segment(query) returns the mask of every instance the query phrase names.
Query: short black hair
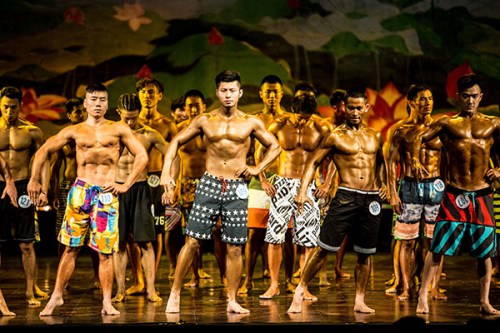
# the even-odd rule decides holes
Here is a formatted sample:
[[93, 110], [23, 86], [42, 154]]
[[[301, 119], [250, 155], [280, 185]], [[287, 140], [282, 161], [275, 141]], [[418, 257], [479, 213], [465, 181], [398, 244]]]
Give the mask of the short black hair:
[[17, 99], [21, 104], [22, 100], [22, 91], [19, 89], [15, 87], [11, 86], [7, 86], [3, 88], [2, 88], [0, 92], [0, 98], [5, 97], [7, 97], [13, 99]]
[[86, 87], [86, 92], [88, 93], [92, 93], [97, 91], [100, 92], [107, 92], [107, 88], [106, 87], [103, 83], [99, 82], [95, 82], [90, 84]]
[[294, 90], [294, 94], [298, 91], [300, 90], [305, 91], [311, 91], [315, 94], [313, 95], [317, 95], [317, 91], [313, 84], [308, 82], [302, 81], [300, 81], [296, 83]]
[[345, 91], [347, 90], [340, 89], [336, 89], [334, 90], [333, 90], [330, 96], [329, 102], [332, 107], [337, 105], [343, 101], [347, 92]]
[[204, 102], [205, 102], [205, 98], [203, 93], [200, 90], [196, 89], [189, 89], [184, 95], [184, 104], [188, 97], [198, 97]]
[[164, 87], [162, 83], [158, 80], [154, 78], [142, 78], [137, 81], [135, 86], [136, 88], [136, 92], [138, 92], [148, 85], [151, 84], [155, 85], [160, 93], [164, 93]]
[[69, 99], [65, 102], [65, 105], [66, 113], [70, 114], [69, 113], [73, 112], [74, 108], [77, 107], [81, 105], [83, 105], [84, 100], [82, 98], [78, 97], [74, 97]]
[[260, 86], [264, 85], [265, 83], [274, 84], [279, 83], [277, 84], [283, 85], [282, 82], [282, 81], [277, 75], [273, 74], [268, 74], [270, 75], [266, 75], [261, 81]]
[[231, 70], [225, 70], [221, 72], [215, 77], [216, 88], [217, 87], [218, 88], [221, 82], [230, 82], [237, 81], [241, 88], [241, 78], [239, 72]]
[[184, 106], [184, 97], [182, 96], [175, 98], [172, 101], [170, 108], [170, 109], [173, 113], [177, 108], [181, 108], [181, 110]]
[[475, 85], [478, 85], [481, 89], [481, 83], [479, 78], [476, 74], [472, 73], [468, 74], [466, 74], [460, 77], [457, 81], [457, 92], [460, 93], [467, 89], [471, 88]]

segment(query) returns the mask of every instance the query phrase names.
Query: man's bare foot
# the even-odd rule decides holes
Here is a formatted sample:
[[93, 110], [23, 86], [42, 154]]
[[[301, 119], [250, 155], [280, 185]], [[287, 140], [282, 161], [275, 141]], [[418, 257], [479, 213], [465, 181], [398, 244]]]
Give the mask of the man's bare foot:
[[396, 278], [395, 278], [394, 274], [393, 274], [390, 280], [386, 281], [385, 284], [387, 286], [393, 286], [395, 282]]
[[212, 276], [202, 269], [198, 269], [198, 274], [201, 280], [202, 279], [211, 279], [212, 277]]
[[363, 313], [375, 313], [375, 310], [367, 306], [366, 304], [362, 303], [360, 304], [355, 304], [354, 307], [354, 312]]
[[229, 300], [228, 303], [227, 307], [227, 311], [228, 313], [247, 314], [251, 312], [249, 310], [244, 308], [240, 305], [234, 300]]
[[30, 305], [37, 306], [41, 305], [41, 301], [37, 299], [33, 296], [29, 297], [27, 297], [26, 300], [29, 306]]
[[113, 299], [112, 297], [112, 302], [117, 303], [118, 303], [122, 302], [126, 300], [126, 295], [122, 294], [123, 293], [118, 293], [118, 295], [117, 293]]
[[265, 269], [263, 272], [263, 278], [270, 278], [270, 273], [268, 269]]
[[397, 294], [397, 292], [398, 286], [394, 285], [391, 286], [391, 287], [385, 290], [385, 293], [388, 294]]
[[253, 282], [249, 283], [245, 283], [238, 289], [237, 294], [240, 295], [247, 295], [249, 290], [251, 290], [255, 287], [254, 286]]
[[398, 295], [397, 299], [401, 301], [409, 300], [411, 297], [410, 293], [403, 291], [404, 292], [399, 295]]
[[285, 291], [288, 293], [295, 293], [296, 287], [296, 286], [293, 282], [288, 279], [285, 282]]
[[39, 316], [51, 316], [55, 308], [64, 304], [64, 302], [62, 298], [51, 298], [45, 307], [40, 313]]
[[326, 272], [323, 272], [319, 274], [319, 286], [325, 287], [330, 286], [331, 286], [331, 284], [328, 280]]
[[198, 280], [194, 277], [190, 280], [191, 281], [185, 283], [184, 286], [184, 287], [189, 288], [195, 288], [199, 286], [200, 281]]
[[158, 294], [155, 290], [154, 292], [148, 295], [148, 300], [151, 302], [161, 302], [164, 300], [159, 296], [158, 295]]
[[120, 312], [112, 306], [111, 302], [110, 304], [105, 306], [103, 304], [103, 307], [101, 311], [101, 315], [112, 316], [120, 315]]
[[304, 296], [303, 298], [306, 300], [315, 302], [316, 300], [317, 302], [318, 298], [309, 292], [308, 289], [305, 289]]
[[144, 284], [140, 284], [138, 285], [133, 285], [130, 287], [125, 291], [125, 295], [140, 295], [146, 293]]
[[335, 267], [335, 275], [336, 279], [350, 279], [351, 275], [348, 273], [343, 272], [340, 268]]
[[494, 315], [500, 315], [500, 310], [498, 310], [494, 308], [489, 304], [482, 304], [479, 309], [479, 313], [481, 314]]
[[94, 280], [93, 285], [92, 283], [91, 289], [96, 290], [100, 290], [101, 288], [101, 286], [99, 280]]
[[[10, 311], [6, 303], [3, 299], [3, 296], [1, 296], [0, 299], [0, 312], [1, 312], [3, 316], [16, 316], [16, 314], [14, 312]], [[2, 295], [1, 293], [0, 291], [0, 295]]]
[[165, 312], [168, 313], [179, 313], [180, 311], [180, 294], [177, 294], [173, 292], [171, 292], [168, 300]]
[[48, 299], [49, 298], [49, 294], [41, 289], [38, 285], [35, 284], [34, 291], [35, 298], [36, 297], [44, 299]]
[[274, 297], [274, 296], [278, 296], [280, 293], [279, 287], [275, 288], [271, 287], [263, 294], [258, 296], [260, 297], [258, 298], [265, 299], [270, 299]]
[[425, 297], [419, 296], [416, 311], [417, 314], [425, 314], [429, 313], [429, 310], [427, 297]]
[[302, 304], [304, 297], [304, 289], [300, 287], [297, 287], [296, 290], [295, 294], [294, 294], [292, 303], [287, 311], [289, 313], [301, 313], [302, 311]]
[[447, 300], [447, 296], [443, 293], [440, 292], [440, 289], [436, 290], [432, 289], [430, 293], [431, 300]]

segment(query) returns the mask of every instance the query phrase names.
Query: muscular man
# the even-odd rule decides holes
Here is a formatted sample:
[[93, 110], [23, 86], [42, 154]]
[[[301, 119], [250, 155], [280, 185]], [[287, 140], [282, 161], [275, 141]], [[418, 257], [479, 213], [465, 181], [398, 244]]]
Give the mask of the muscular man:
[[[440, 169], [441, 159], [441, 142], [438, 137], [426, 142], [420, 151], [419, 159], [428, 172], [424, 177], [417, 182], [411, 164], [410, 150], [417, 135], [430, 126], [433, 121], [431, 115], [433, 108], [433, 96], [431, 90], [424, 85], [412, 85], [407, 94], [407, 101], [410, 112], [409, 117], [402, 120], [392, 127], [389, 142], [387, 161], [388, 177], [388, 187], [391, 207], [397, 215], [394, 232], [394, 237], [401, 240], [400, 264], [402, 281], [402, 291], [398, 297], [399, 300], [408, 300], [412, 295], [412, 279], [416, 266], [416, 245], [421, 232], [423, 241], [422, 252], [425, 259], [432, 238], [439, 205], [443, 197], [445, 185], [441, 177]], [[447, 297], [439, 294], [439, 287], [435, 282], [432, 291], [433, 298], [443, 298]], [[403, 176], [398, 176], [398, 166]], [[397, 179], [402, 179], [399, 187], [397, 183]], [[435, 278], [439, 280], [440, 272], [437, 273]]]
[[306, 193], [317, 167], [327, 155], [332, 159], [339, 176], [339, 185], [321, 228], [317, 246], [311, 253], [303, 271], [291, 305], [288, 310], [289, 314], [302, 312], [302, 304], [307, 286], [321, 268], [329, 252], [338, 252], [347, 232], [351, 238], [357, 257], [354, 274], [356, 289], [356, 294], [354, 304], [354, 311], [361, 313], [372, 313], [376, 311], [365, 304], [365, 296], [370, 276], [372, 260], [371, 256], [376, 252], [381, 215], [381, 203], [387, 196], [385, 166], [382, 150], [383, 138], [380, 132], [366, 126], [363, 122], [363, 117], [368, 111], [370, 106], [364, 93], [357, 91], [351, 91], [346, 94], [346, 119], [345, 123], [337, 127], [333, 131], [323, 142], [320, 148], [315, 151], [308, 162], [301, 180], [301, 186], [295, 199], [300, 210], [310, 200]]
[[[150, 302], [161, 302], [162, 300], [157, 294], [155, 288], [155, 256], [152, 242], [156, 239], [154, 222], [154, 218], [151, 211], [152, 200], [147, 180], [147, 172], [145, 168], [140, 174], [136, 181], [126, 192], [119, 195], [119, 251], [113, 253], [113, 257], [117, 289], [113, 302], [121, 302], [126, 299], [125, 278], [128, 259], [126, 247], [128, 241], [131, 249], [136, 243], [141, 250], [141, 263], [145, 277], [147, 297]], [[117, 109], [122, 122], [131, 128], [148, 153], [154, 148], [165, 154], [168, 145], [159, 132], [143, 124], [138, 121], [141, 108], [140, 100], [136, 94], [125, 93], [118, 98]], [[116, 182], [122, 184], [130, 174], [134, 165], [134, 156], [125, 148], [119, 158], [116, 170]]]
[[[320, 213], [316, 198], [319, 197], [315, 182], [307, 188], [307, 194], [311, 200], [305, 207], [304, 211], [298, 212], [294, 199], [300, 186], [300, 181], [309, 157], [319, 146], [321, 141], [333, 128], [332, 124], [315, 114], [317, 105], [316, 97], [313, 91], [304, 90], [296, 93], [293, 99], [292, 112], [275, 118], [268, 127], [269, 131], [276, 136], [282, 148], [281, 154], [278, 159], [277, 174], [274, 184], [269, 184], [265, 176], [260, 177], [263, 188], [271, 198], [271, 204], [268, 224], [266, 231], [265, 240], [268, 244], [268, 258], [271, 282], [267, 291], [258, 297], [268, 299], [280, 294], [279, 283], [279, 273], [282, 257], [282, 245], [285, 241], [285, 233], [290, 220], [292, 219], [293, 227], [293, 243], [303, 247], [305, 251], [305, 263], [312, 249], [317, 246], [317, 240], [320, 228]], [[313, 299], [314, 296], [307, 294], [306, 298]], [[256, 154], [259, 155], [260, 146]], [[325, 187], [329, 189], [330, 183]]]
[[[166, 116], [162, 114], [158, 111], [158, 104], [162, 100], [164, 92], [164, 88], [161, 82], [153, 78], [144, 78], [136, 81], [136, 93], [138, 94], [142, 107], [139, 117], [140, 122], [158, 131], [168, 143], [178, 131], [174, 122]], [[161, 202], [161, 197], [163, 192], [159, 184], [160, 177], [163, 164], [163, 155], [156, 149], [152, 149], [149, 156], [149, 161], [147, 166], [148, 178], [148, 183], [150, 187], [153, 204], [152, 208], [154, 213], [156, 240], [153, 244], [155, 253], [155, 272], [158, 269], [160, 262], [163, 249], [165, 230], [164, 220], [165, 208]], [[141, 263], [141, 252], [136, 245], [130, 250], [131, 254], [131, 266], [134, 277], [134, 284], [125, 291], [127, 295], [144, 293], [145, 287]]]
[[[199, 136], [181, 146], [178, 153], [181, 160], [181, 167], [178, 191], [180, 205], [182, 216], [182, 227], [185, 227], [191, 210], [193, 205], [196, 187], [205, 170], [206, 156], [206, 148], [203, 142], [203, 138]], [[188, 116], [188, 120], [178, 124], [178, 130], [180, 131], [188, 126], [191, 121], [197, 116], [206, 111], [206, 106], [204, 94], [200, 91], [195, 89], [191, 89], [186, 92], [184, 96], [184, 108]], [[203, 250], [200, 248], [193, 261], [192, 270], [192, 279], [184, 285], [188, 287], [195, 287], [199, 285], [200, 278], [207, 279], [212, 277], [203, 270], [202, 259]], [[221, 276], [221, 282], [224, 283], [225, 274], [224, 255], [220, 249], [220, 237], [214, 229], [213, 237], [215, 254]], [[169, 247], [170, 256], [173, 271], [169, 275], [173, 279], [174, 274], [177, 261], [177, 257], [184, 242], [177, 241], [176, 247], [172, 246], [172, 252]], [[168, 237], [174, 236], [175, 237], [182, 233], [182, 229], [179, 225], [176, 229], [169, 231]]]
[[[85, 243], [93, 250], [99, 252], [99, 275], [103, 298], [101, 315], [118, 315], [119, 311], [114, 308], [111, 300], [114, 274], [112, 253], [118, 250], [118, 195], [127, 191], [135, 182], [145, 167], [148, 159], [146, 150], [127, 124], [111, 121], [104, 118], [108, 108], [108, 93], [106, 87], [99, 82], [87, 86], [84, 104], [88, 114], [86, 121], [66, 127], [50, 138], [39, 148], [34, 157], [28, 191], [31, 201], [38, 202], [41, 192], [39, 177], [42, 166], [51, 154], [59, 150], [71, 141], [75, 141], [76, 151], [77, 177], [68, 194], [67, 208], [58, 238], [66, 247], [59, 261], [54, 290], [49, 301], [39, 316], [51, 316], [54, 308], [63, 304], [63, 291], [74, 270], [78, 253]], [[132, 170], [123, 184], [115, 183], [116, 167], [121, 152], [125, 147], [134, 157]], [[90, 238], [86, 240], [86, 233], [90, 231]]]
[[[248, 238], [245, 248], [245, 277], [241, 286], [238, 291], [238, 295], [243, 295], [247, 294], [249, 290], [253, 289], [253, 275], [256, 263], [257, 257], [260, 253], [264, 257], [263, 262], [267, 263], [267, 244], [264, 240], [268, 221], [271, 199], [262, 188], [259, 177], [252, 177], [249, 186], [248, 229]], [[284, 94], [282, 81], [278, 76], [271, 74], [263, 78], [260, 86], [259, 95], [264, 105], [263, 110], [256, 115], [265, 123], [266, 127], [277, 117], [281, 116], [286, 112], [281, 105], [281, 101]], [[283, 256], [285, 261], [285, 276], [287, 277], [286, 286], [287, 290], [295, 291], [295, 287], [292, 283], [293, 267], [295, 257], [294, 252], [294, 244], [290, 241], [285, 241]], [[267, 170], [265, 176], [267, 180], [276, 174], [277, 161]], [[292, 228], [287, 228], [287, 233], [290, 240]], [[254, 143], [252, 148], [258, 145]], [[259, 155], [255, 160], [259, 161]]]
[[[0, 190], [2, 194], [0, 199], [2, 210], [3, 211], [4, 204], [8, 204], [4, 201], [8, 201], [6, 197], [7, 195], [10, 199], [10, 203], [15, 207], [19, 207], [17, 202], [18, 198], [14, 180], [6, 159], [0, 153], [0, 172], [3, 180], [0, 184]], [[10, 311], [0, 288], [0, 311], [3, 316], [13, 316], [17, 315], [14, 312]]]
[[171, 103], [170, 109], [170, 113], [174, 122], [176, 125], [188, 119], [188, 116], [185, 109], [184, 108], [184, 97], [182, 96], [180, 97], [174, 98]]
[[2, 213], [0, 219], [0, 253], [3, 244], [10, 239], [17, 242], [21, 251], [22, 261], [26, 282], [26, 300], [29, 305], [38, 305], [42, 304], [36, 297], [48, 298], [48, 294], [39, 289], [36, 283], [36, 257], [34, 245], [36, 229], [35, 224], [35, 205], [48, 204], [47, 196], [49, 185], [49, 163], [44, 164], [43, 173], [41, 168], [37, 176], [42, 179], [43, 187], [43, 192], [38, 201], [30, 201], [28, 195], [27, 188], [31, 162], [36, 150], [40, 148], [45, 140], [42, 130], [28, 121], [19, 118], [22, 102], [22, 92], [17, 88], [9, 86], [3, 88], [0, 92], [0, 108], [1, 112], [0, 125], [0, 153], [8, 163], [14, 180], [18, 195], [18, 206], [10, 205], [10, 199], [0, 199], [0, 209]]
[[[58, 235], [60, 230], [66, 208], [67, 196], [72, 184], [76, 179], [76, 151], [74, 141], [70, 143], [54, 154], [55, 159], [51, 161], [51, 191], [53, 192], [54, 204], [56, 211], [55, 235]], [[75, 97], [70, 99], [65, 103], [66, 113], [71, 125], [77, 124], [85, 120], [87, 116], [86, 110], [83, 105], [83, 98]], [[92, 287], [96, 289], [100, 289], [98, 272], [99, 262], [98, 254], [94, 251], [90, 251], [94, 273], [94, 282]], [[58, 251], [59, 258], [64, 250], [64, 245], [59, 242]]]
[[[201, 114], [193, 119], [187, 127], [174, 137], [166, 154], [161, 183], [165, 188], [164, 203], [170, 203], [174, 195], [175, 181], [172, 176], [171, 166], [179, 147], [201, 134], [207, 151], [205, 173], [197, 186], [194, 202], [186, 228], [187, 239], [179, 255], [175, 276], [166, 309], [166, 313], [178, 313], [180, 306], [180, 295], [183, 278], [187, 273], [202, 240], [210, 239], [213, 229], [219, 218], [221, 222], [221, 238], [226, 244], [226, 276], [228, 283], [227, 289], [228, 299], [227, 312], [244, 314], [250, 312], [236, 302], [236, 295], [242, 272], [242, 246], [247, 240], [247, 223], [248, 189], [244, 178], [257, 175], [271, 165], [280, 153], [280, 146], [275, 137], [267, 131], [262, 121], [257, 117], [244, 113], [238, 109], [238, 102], [243, 93], [239, 72], [225, 70], [218, 74], [215, 79], [217, 96], [221, 105], [215, 110]], [[246, 159], [251, 143], [251, 137], [255, 137], [267, 150], [265, 156], [257, 166], [247, 166]]]
[[[492, 149], [493, 143], [498, 144], [500, 137], [500, 118], [483, 115], [477, 110], [483, 95], [478, 76], [473, 73], [459, 78], [457, 82], [458, 99], [460, 110], [457, 115], [443, 117], [431, 124], [428, 130], [414, 140], [414, 149], [411, 155], [413, 167], [417, 181], [426, 176], [432, 171], [424, 169], [425, 161], [421, 159], [421, 142], [427, 142], [439, 138], [443, 146], [444, 158], [447, 162], [446, 173], [446, 188], [437, 217], [430, 250], [426, 257], [423, 270], [423, 274], [416, 313], [429, 313], [428, 296], [428, 288], [439, 267], [443, 255], [455, 256], [467, 251], [477, 259], [477, 271], [480, 293], [480, 313], [498, 315], [500, 311], [491, 306], [489, 298], [491, 279], [492, 262], [491, 258], [496, 256], [495, 223], [493, 208], [493, 196], [491, 184], [500, 178], [500, 171], [498, 163], [498, 154]], [[492, 156], [495, 163], [494, 168], [490, 168], [489, 161]]]

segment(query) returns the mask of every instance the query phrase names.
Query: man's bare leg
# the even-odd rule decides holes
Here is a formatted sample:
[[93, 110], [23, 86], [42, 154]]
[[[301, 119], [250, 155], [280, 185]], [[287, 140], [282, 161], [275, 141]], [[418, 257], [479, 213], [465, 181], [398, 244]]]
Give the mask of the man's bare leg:
[[496, 315], [500, 315], [500, 310], [495, 309], [490, 303], [489, 297], [491, 281], [492, 263], [491, 258], [477, 258], [477, 271], [479, 280], [480, 290], [480, 306], [479, 310], [481, 314]]
[[370, 255], [358, 253], [358, 259], [355, 265], [355, 277], [356, 293], [354, 305], [354, 311], [361, 313], [374, 313], [375, 310], [367, 306], [364, 299], [365, 299], [366, 289], [367, 289], [371, 267], [372, 260]]
[[1, 312], [3, 316], [15, 316], [16, 314], [14, 312], [10, 311], [4, 298], [2, 291], [0, 289], [0, 312]]
[[295, 291], [292, 303], [287, 311], [289, 313], [300, 313], [302, 310], [302, 303], [304, 299], [308, 284], [320, 270], [324, 264], [326, 260], [327, 255], [329, 252], [318, 247], [315, 247], [310, 253], [301, 273], [301, 277]]
[[399, 296], [398, 295], [398, 300], [409, 300], [411, 297], [411, 289], [412, 277], [416, 261], [415, 250], [415, 240], [414, 239], [410, 240], [401, 240], [400, 264], [402, 280], [403, 284], [403, 290]]
[[228, 283], [227, 289], [228, 293], [228, 299], [227, 312], [231, 313], [246, 314], [251, 312], [247, 309], [243, 308], [240, 304], [237, 303], [236, 298], [237, 291], [241, 278], [243, 263], [241, 252], [242, 252], [242, 245], [227, 244], [226, 259], [226, 264], [227, 268], [226, 275]]
[[282, 244], [274, 244], [268, 243], [268, 261], [270, 273], [270, 285], [266, 292], [258, 297], [262, 299], [269, 299], [280, 294], [279, 283], [279, 271], [282, 259]]
[[149, 302], [163, 302], [162, 298], [157, 295], [155, 288], [155, 255], [153, 247], [151, 242], [147, 242], [141, 246], [142, 252], [142, 262], [143, 270], [145, 274], [147, 295]]
[[42, 303], [37, 299], [35, 297], [34, 291], [35, 289], [36, 261], [36, 257], [34, 249], [34, 243], [32, 242], [28, 243], [24, 242], [19, 242], [19, 246], [22, 254], [22, 263], [26, 280], [26, 292], [25, 294], [27, 303], [30, 305], [39, 305]]
[[347, 248], [349, 237], [350, 236], [346, 235], [343, 240], [340, 247], [339, 251], [336, 252], [335, 273], [335, 278], [338, 279], [347, 279], [351, 278], [349, 273], [345, 273], [342, 269], [343, 261]]
[[188, 236], [185, 243], [180, 252], [178, 258], [174, 279], [170, 293], [165, 312], [168, 313], [180, 313], [180, 294], [181, 290], [182, 282], [184, 278], [188, 272], [193, 262], [194, 257], [197, 251], [201, 244], [200, 243], [201, 241], [194, 238]]
[[121, 302], [125, 301], [126, 297], [125, 288], [126, 272], [126, 268], [128, 263], [128, 255], [126, 250], [126, 246], [121, 246], [118, 252], [113, 253], [113, 260], [115, 277], [117, 285], [117, 290], [115, 296], [112, 300], [112, 302]]
[[100, 262], [99, 267], [99, 275], [103, 298], [101, 314], [106, 315], [118, 315], [121, 313], [113, 307], [111, 297], [112, 299], [112, 293], [114, 276], [113, 255], [111, 254], [105, 254], [99, 253], [99, 258]]
[[429, 286], [439, 267], [441, 260], [442, 255], [428, 252], [426, 256], [422, 273], [422, 279], [421, 286], [419, 292], [418, 302], [416, 310], [416, 314], [425, 314], [429, 313], [428, 298], [429, 290]]
[[66, 286], [75, 268], [76, 258], [80, 248], [66, 246], [64, 251], [60, 259], [59, 263], [56, 277], [55, 286], [50, 298], [44, 309], [40, 312], [39, 316], [51, 316], [55, 307], [60, 306], [64, 304], [63, 297], [63, 293]]
[[134, 242], [128, 242], [128, 250], [130, 258], [130, 264], [132, 272], [134, 279], [134, 284], [124, 291], [126, 295], [132, 295], [143, 294], [145, 290], [145, 285], [142, 267], [141, 263], [142, 259], [142, 255], [140, 247]]

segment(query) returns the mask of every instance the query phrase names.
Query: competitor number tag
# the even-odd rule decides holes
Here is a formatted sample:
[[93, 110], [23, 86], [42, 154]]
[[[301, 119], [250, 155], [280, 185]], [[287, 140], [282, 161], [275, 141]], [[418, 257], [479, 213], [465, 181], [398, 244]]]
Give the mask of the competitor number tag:
[[237, 195], [240, 199], [244, 199], [248, 198], [248, 194], [249, 194], [247, 186], [243, 184], [239, 184], [236, 189], [236, 193]]
[[104, 204], [109, 204], [111, 203], [113, 199], [113, 195], [110, 193], [100, 193], [99, 196], [99, 201]]
[[147, 181], [149, 186], [154, 188], [159, 186], [160, 182], [160, 177], [157, 175], [153, 174], [148, 176], [148, 180]]
[[372, 201], [369, 205], [369, 210], [371, 214], [375, 216], [380, 214], [381, 212], [381, 207], [380, 203], [376, 201]]

